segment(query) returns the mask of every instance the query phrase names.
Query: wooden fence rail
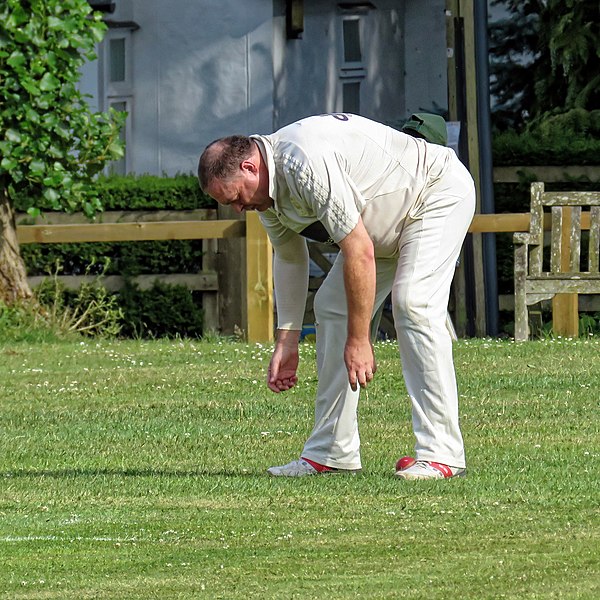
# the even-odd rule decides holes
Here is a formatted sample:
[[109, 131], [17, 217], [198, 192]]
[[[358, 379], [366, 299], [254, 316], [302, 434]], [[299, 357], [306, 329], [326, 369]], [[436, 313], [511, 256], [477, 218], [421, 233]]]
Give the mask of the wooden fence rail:
[[35, 243], [113, 242], [161, 240], [217, 239], [245, 237], [246, 227], [245, 221], [233, 220], [211, 220], [209, 221], [174, 221], [123, 223], [95, 223], [40, 225], [20, 226], [18, 230], [18, 238], [20, 244]]
[[[230, 220], [175, 220], [151, 222], [141, 220], [146, 213], [140, 213], [140, 220], [132, 222], [86, 223], [82, 217], [82, 223], [18, 225], [17, 234], [20, 244], [40, 243], [115, 242], [155, 240], [215, 239], [246, 238], [246, 302], [248, 314], [247, 337], [250, 342], [273, 341], [273, 328], [274, 303], [272, 283], [271, 245], [259, 221], [257, 213], [247, 212], [246, 221]], [[472, 233], [526, 232], [529, 228], [529, 213], [509, 213], [505, 214], [479, 214], [475, 216], [469, 230]], [[582, 218], [582, 228], [589, 228], [589, 218]], [[544, 229], [550, 229], [550, 220], [544, 223]]]

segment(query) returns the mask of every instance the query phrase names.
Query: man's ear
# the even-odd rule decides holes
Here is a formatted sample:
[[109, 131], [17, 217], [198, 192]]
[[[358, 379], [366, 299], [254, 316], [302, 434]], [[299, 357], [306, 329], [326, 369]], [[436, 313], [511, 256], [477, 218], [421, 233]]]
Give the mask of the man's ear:
[[255, 175], [258, 173], [258, 168], [251, 159], [247, 159], [242, 162], [240, 166], [242, 170], [243, 171], [251, 173]]

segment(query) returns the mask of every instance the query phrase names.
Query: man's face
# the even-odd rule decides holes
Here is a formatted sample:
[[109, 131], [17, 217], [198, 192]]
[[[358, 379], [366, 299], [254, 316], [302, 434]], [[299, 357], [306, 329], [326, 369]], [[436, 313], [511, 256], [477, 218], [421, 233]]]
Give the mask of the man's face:
[[207, 193], [219, 203], [226, 206], [230, 206], [238, 213], [247, 210], [265, 211], [273, 206], [273, 201], [264, 190], [265, 184], [261, 182], [258, 169], [251, 161], [244, 161], [240, 167], [239, 173], [235, 177], [225, 180], [213, 180], [206, 189]]

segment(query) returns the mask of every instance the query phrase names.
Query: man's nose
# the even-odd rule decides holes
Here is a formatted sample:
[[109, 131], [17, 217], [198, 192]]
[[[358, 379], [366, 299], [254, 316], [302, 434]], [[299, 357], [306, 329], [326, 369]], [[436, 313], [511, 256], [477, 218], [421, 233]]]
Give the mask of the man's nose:
[[234, 209], [238, 214], [242, 212], [244, 207], [240, 204], [239, 203], [235, 203], [233, 206]]

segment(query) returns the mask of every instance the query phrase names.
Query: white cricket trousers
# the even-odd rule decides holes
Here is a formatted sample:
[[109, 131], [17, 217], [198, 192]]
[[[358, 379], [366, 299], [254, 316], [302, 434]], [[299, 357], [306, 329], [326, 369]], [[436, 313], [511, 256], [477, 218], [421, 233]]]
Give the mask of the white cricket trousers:
[[[399, 255], [392, 259], [376, 259], [377, 279], [375, 312], [391, 292], [394, 319], [405, 383], [411, 401], [413, 430], [416, 439], [415, 456], [418, 460], [430, 460], [461, 468], [466, 467], [463, 441], [459, 425], [458, 398], [452, 351], [452, 341], [445, 323], [451, 284], [463, 241], [474, 213], [475, 193], [471, 175], [457, 159], [446, 176], [427, 189], [404, 222], [399, 242]], [[361, 468], [360, 443], [357, 415], [359, 392], [351, 390], [343, 357], [347, 331], [347, 308], [343, 276], [343, 256], [341, 252], [316, 295], [314, 305], [316, 323], [318, 384], [314, 428], [303, 449], [302, 456], [331, 467], [354, 469]]]

